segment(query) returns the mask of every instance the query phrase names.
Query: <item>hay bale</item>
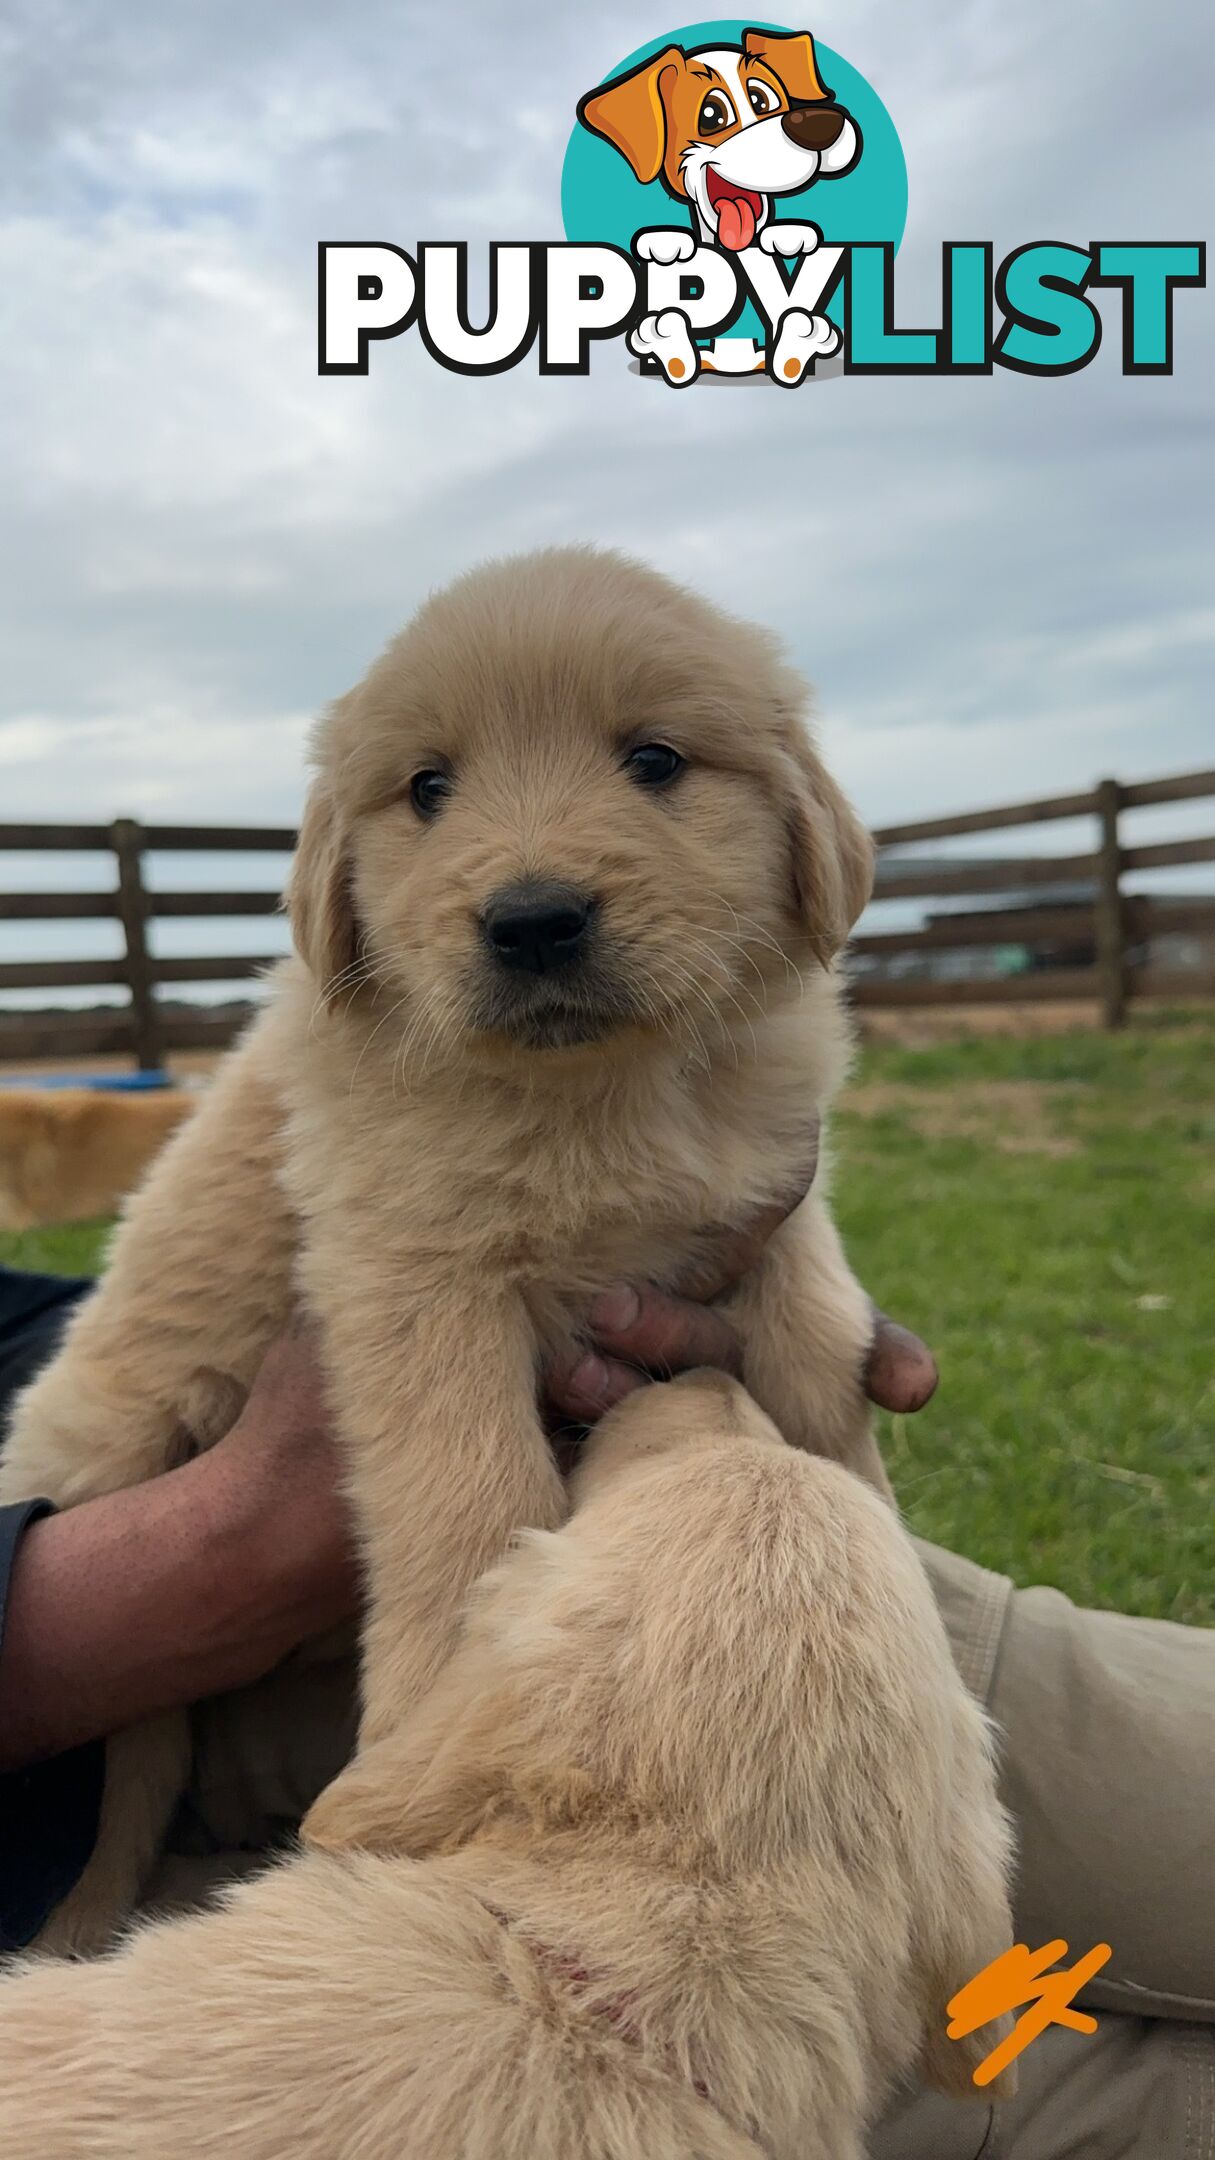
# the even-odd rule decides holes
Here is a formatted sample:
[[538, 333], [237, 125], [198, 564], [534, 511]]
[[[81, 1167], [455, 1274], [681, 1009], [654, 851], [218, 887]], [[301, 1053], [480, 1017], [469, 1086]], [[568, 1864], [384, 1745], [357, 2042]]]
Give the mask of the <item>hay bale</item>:
[[111, 1214], [139, 1181], [167, 1138], [194, 1109], [197, 1097], [182, 1090], [164, 1089], [141, 1094], [122, 1094], [79, 1088], [47, 1090], [0, 1088], [0, 1229], [21, 1230], [47, 1225], [92, 1220]]

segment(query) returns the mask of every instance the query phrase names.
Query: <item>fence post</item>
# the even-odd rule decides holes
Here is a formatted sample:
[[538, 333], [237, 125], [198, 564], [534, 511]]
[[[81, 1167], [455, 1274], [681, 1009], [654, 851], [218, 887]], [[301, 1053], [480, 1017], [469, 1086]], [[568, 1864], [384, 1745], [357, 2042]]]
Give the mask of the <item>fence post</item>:
[[1100, 828], [1096, 914], [1096, 939], [1103, 1026], [1115, 1030], [1124, 1022], [1127, 998], [1127, 978], [1123, 897], [1120, 882], [1122, 861], [1119, 830], [1120, 786], [1115, 779], [1104, 779], [1096, 788], [1096, 805]]
[[126, 955], [126, 977], [130, 992], [133, 1046], [140, 1071], [159, 1071], [163, 1061], [163, 1047], [152, 965], [147, 942], [148, 904], [142, 873], [142, 830], [137, 821], [119, 818], [111, 824], [111, 841], [118, 863], [118, 911], [124, 932]]

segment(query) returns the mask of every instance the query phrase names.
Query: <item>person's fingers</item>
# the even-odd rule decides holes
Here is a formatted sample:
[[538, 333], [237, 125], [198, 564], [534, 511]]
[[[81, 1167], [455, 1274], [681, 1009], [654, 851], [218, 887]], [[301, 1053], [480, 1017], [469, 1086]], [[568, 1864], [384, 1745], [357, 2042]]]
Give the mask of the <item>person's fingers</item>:
[[327, 1442], [331, 1429], [326, 1382], [319, 1353], [319, 1339], [315, 1326], [297, 1312], [268, 1347], [229, 1437], [241, 1445], [275, 1449], [289, 1443], [300, 1449], [310, 1437]]
[[294, 1385], [313, 1386], [319, 1378], [318, 1334], [311, 1322], [297, 1307], [287, 1323], [267, 1348], [254, 1383], [255, 1387]]
[[560, 1464], [565, 1468], [573, 1458], [561, 1436], [561, 1421], [580, 1427], [592, 1425], [615, 1404], [656, 1377], [664, 1377], [696, 1365], [709, 1365], [733, 1372], [740, 1371], [741, 1349], [736, 1333], [723, 1316], [649, 1287], [639, 1291], [625, 1285], [604, 1292], [592, 1305], [589, 1317], [594, 1346], [567, 1368], [550, 1370], [545, 1377], [545, 1397], [550, 1431]]
[[813, 1184], [819, 1161], [820, 1125], [816, 1117], [807, 1137], [804, 1153], [797, 1170], [781, 1194], [738, 1227], [717, 1226], [701, 1234], [697, 1256], [681, 1274], [677, 1286], [680, 1294], [704, 1303], [711, 1302], [749, 1273], [756, 1266], [772, 1236], [806, 1197]]
[[705, 1364], [738, 1374], [741, 1367], [741, 1345], [733, 1326], [722, 1313], [648, 1286], [618, 1285], [593, 1300], [587, 1320], [595, 1347], [610, 1359], [660, 1377]]
[[592, 1424], [624, 1396], [647, 1384], [648, 1375], [635, 1367], [593, 1351], [583, 1356], [570, 1370], [548, 1375], [546, 1393], [549, 1406], [565, 1418], [579, 1425]]
[[875, 1306], [873, 1337], [864, 1372], [865, 1392], [874, 1404], [893, 1412], [907, 1414], [920, 1410], [935, 1393], [939, 1376], [935, 1357], [921, 1338], [892, 1320]]
[[771, 1236], [808, 1194], [818, 1165], [819, 1123], [815, 1118], [808, 1129], [803, 1157], [784, 1192], [740, 1226], [710, 1226], [699, 1235], [697, 1253], [683, 1273], [676, 1294], [621, 1284], [603, 1292], [590, 1308], [589, 1323], [594, 1348], [571, 1368], [546, 1374], [547, 1400], [555, 1411], [580, 1423], [590, 1423], [652, 1375], [663, 1376], [703, 1364], [739, 1373], [742, 1347], [730, 1322], [707, 1306], [755, 1266]]

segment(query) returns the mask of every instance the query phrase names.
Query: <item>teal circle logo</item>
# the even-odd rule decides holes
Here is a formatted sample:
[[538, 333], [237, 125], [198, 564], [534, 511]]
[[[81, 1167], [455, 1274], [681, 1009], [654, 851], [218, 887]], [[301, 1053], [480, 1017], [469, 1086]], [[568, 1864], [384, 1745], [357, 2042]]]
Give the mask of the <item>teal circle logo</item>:
[[[812, 49], [823, 85], [856, 124], [862, 148], [853, 166], [836, 177], [824, 173], [800, 192], [775, 192], [769, 200], [774, 221], [815, 224], [826, 242], [890, 242], [897, 251], [905, 228], [908, 194], [906, 165], [895, 126], [884, 104], [866, 79], [832, 48], [817, 42]], [[627, 250], [639, 231], [658, 228], [697, 229], [692, 202], [672, 197], [660, 174], [643, 180], [621, 149], [579, 120], [570, 136], [560, 181], [562, 219], [567, 240], [580, 243], [610, 243]], [[645, 43], [604, 73], [603, 86], [643, 70], [645, 62], [673, 46], [690, 57], [707, 50], [741, 49], [747, 33], [792, 40], [796, 33], [738, 18], [691, 23]], [[733, 335], [756, 337], [761, 328], [750, 306], [733, 327]], [[838, 293], [825, 310], [838, 323], [842, 304]]]

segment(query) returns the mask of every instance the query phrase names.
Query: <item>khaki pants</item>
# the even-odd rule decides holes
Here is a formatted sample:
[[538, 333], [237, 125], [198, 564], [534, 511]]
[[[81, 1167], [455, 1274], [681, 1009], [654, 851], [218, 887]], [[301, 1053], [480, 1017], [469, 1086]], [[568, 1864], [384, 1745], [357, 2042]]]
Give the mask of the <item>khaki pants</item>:
[[[1073, 1961], [1102, 1940], [1113, 1956], [1079, 2002], [1099, 2017], [1095, 2035], [1051, 2028], [1020, 2057], [1020, 2094], [1002, 2109], [917, 2094], [893, 2108], [871, 2140], [871, 2160], [1167, 2160], [1215, 2160], [1215, 1633], [1078, 1609], [1052, 1589], [1014, 1591], [1009, 1581], [932, 1547], [920, 1546], [961, 1671], [1002, 1732], [1002, 1786], [1019, 1831], [1018, 1933], [1032, 1948], [1063, 1937]], [[311, 1800], [347, 1758], [354, 1732], [350, 1666], [300, 1662], [251, 1689], [202, 1707], [196, 1717], [196, 1776], [153, 1902], [175, 1906], [196, 1902], [214, 1883], [251, 1868], [290, 1833]]]
[[1019, 1852], [1016, 1934], [1033, 1948], [1062, 1937], [1071, 1963], [1101, 1941], [1114, 1953], [1077, 2005], [1099, 2016], [1095, 2035], [1050, 2028], [1019, 2058], [1020, 2090], [1014, 2102], [996, 2109], [920, 2096], [891, 2111], [871, 2144], [872, 2160], [1075, 2160], [1215, 2160], [1215, 1633], [1077, 1608], [1053, 1589], [1014, 1590], [1007, 1580], [930, 1546], [920, 1545], [960, 1670], [1001, 1730], [1002, 1793], [1016, 1820]]

